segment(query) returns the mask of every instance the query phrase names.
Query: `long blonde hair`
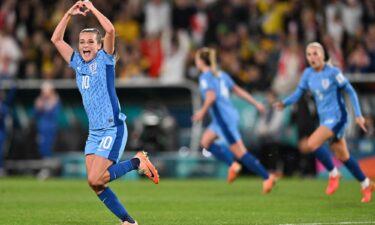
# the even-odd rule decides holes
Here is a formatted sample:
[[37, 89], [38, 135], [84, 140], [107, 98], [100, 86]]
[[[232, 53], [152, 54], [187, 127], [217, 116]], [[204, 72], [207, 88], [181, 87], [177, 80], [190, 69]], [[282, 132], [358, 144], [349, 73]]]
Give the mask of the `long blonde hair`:
[[216, 50], [212, 48], [205, 47], [200, 49], [199, 49], [196, 54], [204, 63], [206, 65], [210, 67], [212, 73], [216, 76], [218, 76], [219, 72], [217, 67]]

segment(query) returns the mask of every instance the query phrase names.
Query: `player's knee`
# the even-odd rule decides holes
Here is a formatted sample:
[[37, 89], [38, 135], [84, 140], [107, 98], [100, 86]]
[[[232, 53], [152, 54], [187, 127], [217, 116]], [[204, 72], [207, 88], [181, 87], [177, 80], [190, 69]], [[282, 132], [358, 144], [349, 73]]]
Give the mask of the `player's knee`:
[[92, 189], [96, 191], [96, 190], [100, 190], [102, 186], [103, 188], [105, 184], [105, 182], [103, 180], [96, 176], [89, 176], [88, 179], [88, 184]]
[[309, 140], [308, 139], [305, 150], [307, 152], [311, 152], [319, 148], [320, 146]]
[[350, 156], [349, 153], [344, 152], [340, 152], [336, 151], [335, 154], [336, 158], [342, 162], [347, 162], [345, 161], [349, 160]]
[[310, 151], [307, 145], [307, 140], [308, 139], [304, 138], [300, 140], [298, 144], [298, 148], [301, 153], [305, 154], [310, 153]]

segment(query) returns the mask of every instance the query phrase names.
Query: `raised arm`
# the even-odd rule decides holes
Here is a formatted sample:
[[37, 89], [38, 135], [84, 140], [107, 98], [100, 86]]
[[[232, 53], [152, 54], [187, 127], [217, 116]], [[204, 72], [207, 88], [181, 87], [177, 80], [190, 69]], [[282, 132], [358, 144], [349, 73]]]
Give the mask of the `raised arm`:
[[51, 38], [51, 40], [56, 47], [59, 52], [67, 63], [69, 63], [72, 55], [73, 54], [73, 50], [71, 46], [63, 40], [66, 28], [71, 17], [78, 14], [85, 16], [87, 12], [83, 12], [81, 11], [82, 5], [82, 1], [77, 1], [64, 15], [62, 19], [60, 21], [58, 25], [57, 25]]
[[242, 88], [237, 85], [234, 85], [232, 89], [232, 92], [238, 96], [242, 98], [251, 104], [253, 104], [260, 112], [264, 112], [265, 110], [265, 109], [264, 105], [256, 101], [257, 100], [253, 98], [251, 94], [250, 94]]
[[104, 51], [110, 54], [113, 54], [115, 49], [115, 29], [113, 25], [108, 18], [104, 16], [101, 12], [94, 7], [91, 1], [87, 0], [83, 1], [83, 6], [87, 7], [87, 9], [91, 11], [95, 16], [96, 17], [103, 28], [105, 32], [104, 40], [103, 43], [103, 47]]

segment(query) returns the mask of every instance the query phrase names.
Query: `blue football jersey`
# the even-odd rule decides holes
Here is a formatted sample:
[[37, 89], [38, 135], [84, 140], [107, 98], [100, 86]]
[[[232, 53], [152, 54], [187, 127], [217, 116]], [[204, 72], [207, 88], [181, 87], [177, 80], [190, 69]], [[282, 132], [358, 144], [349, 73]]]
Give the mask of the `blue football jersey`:
[[75, 51], [72, 56], [69, 66], [75, 70], [76, 74], [76, 84], [81, 94], [83, 103], [89, 122], [89, 129], [101, 129], [119, 125], [122, 124], [126, 117], [121, 113], [119, 101], [115, 89], [115, 59], [113, 55], [107, 53], [103, 50], [98, 50], [96, 58], [86, 63], [82, 58], [79, 53]]
[[200, 92], [203, 99], [205, 99], [206, 93], [209, 90], [214, 90], [216, 97], [214, 104], [210, 107], [209, 112], [211, 117], [214, 122], [217, 121], [219, 122], [223, 120], [226, 121], [238, 121], [239, 116], [237, 111], [230, 100], [230, 96], [232, 89], [235, 84], [234, 82], [228, 74], [222, 71], [219, 72], [218, 76], [215, 76], [211, 71], [204, 73], [199, 77], [199, 82]]
[[322, 71], [317, 72], [313, 68], [309, 67], [304, 70], [303, 74], [298, 87], [299, 88], [305, 91], [308, 90], [313, 94], [317, 108], [320, 120], [324, 120], [332, 118], [340, 118], [347, 115], [345, 104], [344, 100], [341, 94], [341, 88], [346, 85], [348, 81], [343, 75], [338, 68], [330, 65], [325, 65]]

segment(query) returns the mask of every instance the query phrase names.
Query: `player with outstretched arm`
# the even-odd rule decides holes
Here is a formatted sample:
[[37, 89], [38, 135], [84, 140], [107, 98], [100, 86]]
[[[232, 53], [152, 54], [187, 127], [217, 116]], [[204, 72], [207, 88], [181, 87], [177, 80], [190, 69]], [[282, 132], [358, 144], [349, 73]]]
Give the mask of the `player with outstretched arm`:
[[274, 107], [281, 110], [285, 107], [297, 102], [305, 91], [310, 91], [313, 95], [316, 104], [320, 122], [319, 126], [309, 137], [307, 141], [307, 147], [326, 168], [329, 172], [330, 176], [326, 192], [327, 195], [331, 195], [337, 190], [341, 176], [339, 172], [333, 163], [329, 153], [323, 144], [327, 141], [337, 157], [361, 184], [363, 196], [361, 202], [369, 202], [375, 186], [365, 175], [354, 158], [350, 155], [344, 135], [345, 130], [349, 122], [348, 115], [344, 100], [341, 94], [341, 90], [344, 90], [349, 96], [355, 112], [355, 122], [366, 132], [365, 121], [362, 115], [357, 95], [350, 82], [346, 79], [338, 68], [328, 64], [324, 60], [324, 50], [322, 45], [317, 42], [312, 42], [306, 46], [306, 57], [310, 67], [305, 69], [297, 88], [291, 95], [282, 101], [274, 102]]

